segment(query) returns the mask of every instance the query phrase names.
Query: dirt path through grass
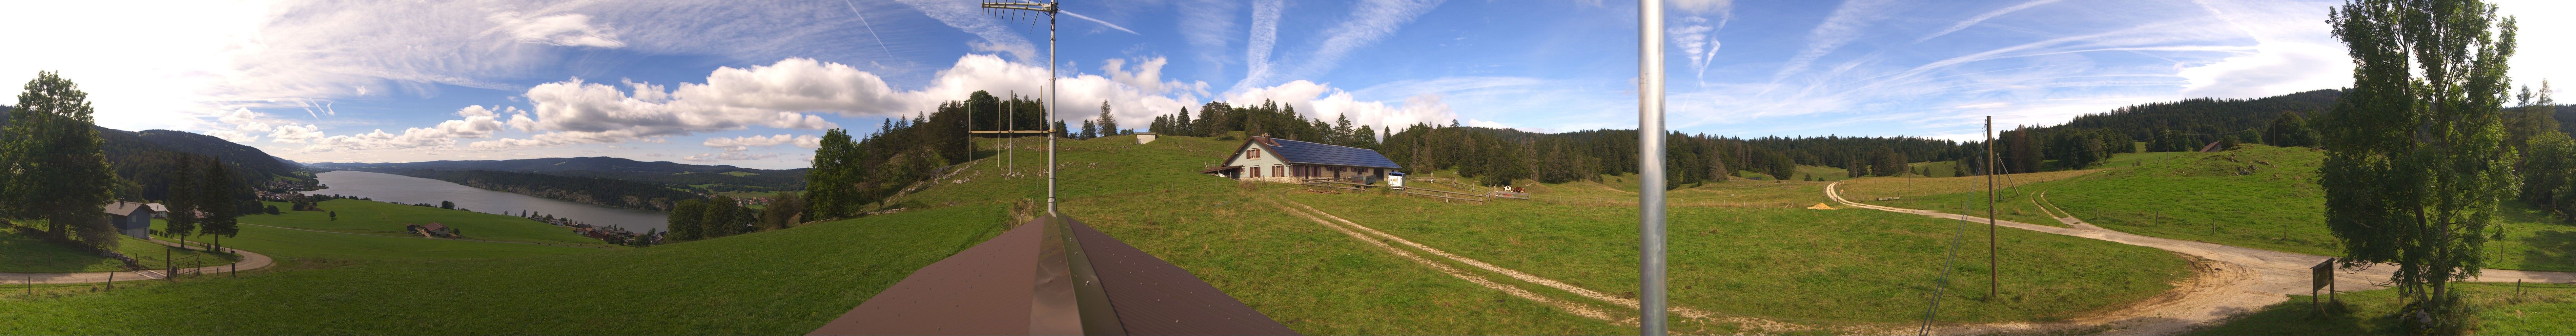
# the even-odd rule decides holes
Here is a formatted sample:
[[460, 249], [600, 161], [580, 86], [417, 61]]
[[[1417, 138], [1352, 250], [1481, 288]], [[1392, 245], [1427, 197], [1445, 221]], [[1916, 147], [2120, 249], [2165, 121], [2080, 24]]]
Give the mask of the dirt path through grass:
[[[1942, 326], [1937, 334], [2054, 333], [2074, 331], [2095, 331], [2106, 334], [2177, 334], [2287, 300], [2287, 295], [2307, 295], [2310, 281], [2309, 267], [2329, 259], [2325, 256], [2284, 252], [2138, 235], [2100, 228], [2071, 217], [2057, 217], [2072, 227], [2056, 227], [2009, 221], [1994, 221], [1999, 226], [2123, 243], [2167, 250], [2200, 258], [2196, 265], [2202, 273], [2167, 294], [2132, 306], [2059, 323], [2009, 323]], [[2486, 269], [2471, 282], [2498, 282], [2525, 281], [2576, 284], [2576, 273], [2519, 271]], [[1824, 187], [1827, 198], [1847, 206], [1984, 223], [1988, 218], [1932, 211], [1863, 204], [1843, 199], [1837, 191], [1839, 182]], [[2389, 277], [2391, 270], [2385, 266], [2341, 273], [2335, 278], [2336, 287], [2363, 290], [2383, 288], [2372, 283]]]
[[[1393, 246], [1390, 242], [1406, 246], [1459, 263], [1529, 283], [1556, 289], [1579, 296], [1620, 306], [1632, 312], [1641, 307], [1636, 299], [1620, 297], [1472, 259], [1451, 253], [1361, 225], [1301, 203], [1279, 198], [1281, 209], [1324, 225], [1397, 255], [1467, 281], [1533, 301], [1556, 306], [1576, 315], [1608, 321], [1625, 326], [1638, 326], [1638, 317], [1626, 314], [1613, 314], [1595, 308], [1588, 304], [1552, 299], [1509, 284], [1498, 283], [1448, 265], [1421, 257], [1409, 250]], [[1703, 322], [1732, 324], [1743, 330], [1761, 333], [1779, 333], [1816, 330], [1814, 328], [1790, 323], [1745, 317], [1730, 317], [1681, 306], [1668, 306], [1668, 311], [1679, 317]]]
[[[90, 272], [76, 273], [0, 273], [0, 280], [12, 283], [21, 283], [28, 282], [52, 284], [109, 282], [111, 278], [117, 281], [154, 280], [162, 278], [158, 270], [141, 271]], [[229, 250], [240, 254], [244, 259], [231, 264], [201, 267], [181, 270], [182, 273], [212, 274], [229, 271], [258, 269], [272, 265], [273, 261], [270, 257], [252, 252], [234, 249]], [[185, 247], [175, 243], [152, 237], [150, 241], [164, 246]]]

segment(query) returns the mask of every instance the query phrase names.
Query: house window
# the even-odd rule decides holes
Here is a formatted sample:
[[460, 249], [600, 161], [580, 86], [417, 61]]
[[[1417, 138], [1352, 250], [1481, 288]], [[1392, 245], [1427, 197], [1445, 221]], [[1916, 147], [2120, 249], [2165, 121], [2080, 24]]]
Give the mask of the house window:
[[1253, 167], [1247, 170], [1250, 170], [1251, 177], [1258, 178], [1262, 177], [1262, 171], [1257, 167]]
[[1270, 168], [1272, 168], [1272, 174], [1275, 176], [1286, 177], [1284, 169], [1282, 166], [1274, 166]]
[[1247, 151], [1247, 159], [1256, 159], [1260, 158], [1260, 149], [1251, 149]]

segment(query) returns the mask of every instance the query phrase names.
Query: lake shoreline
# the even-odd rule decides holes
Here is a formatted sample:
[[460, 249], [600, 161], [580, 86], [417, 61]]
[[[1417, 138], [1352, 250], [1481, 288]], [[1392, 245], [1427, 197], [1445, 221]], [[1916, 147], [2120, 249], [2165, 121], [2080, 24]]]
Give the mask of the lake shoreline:
[[361, 197], [383, 202], [407, 204], [452, 202], [457, 209], [525, 217], [532, 215], [550, 215], [602, 226], [614, 225], [631, 230], [659, 229], [667, 230], [667, 213], [559, 200], [473, 187], [440, 180], [357, 170], [334, 170], [314, 174], [325, 188], [300, 193], [311, 195], [337, 195], [347, 197]]

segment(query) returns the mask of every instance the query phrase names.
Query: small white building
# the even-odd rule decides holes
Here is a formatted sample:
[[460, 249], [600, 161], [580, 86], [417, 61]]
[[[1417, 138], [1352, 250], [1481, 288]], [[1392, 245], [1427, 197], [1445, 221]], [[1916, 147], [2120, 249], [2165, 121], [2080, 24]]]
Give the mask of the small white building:
[[1135, 134], [1138, 144], [1147, 144], [1156, 140], [1158, 134], [1151, 132], [1140, 132]]
[[1201, 171], [1208, 174], [1242, 180], [1290, 183], [1299, 183], [1309, 179], [1326, 179], [1357, 183], [1375, 183], [1401, 167], [1374, 150], [1274, 138], [1264, 135], [1250, 138], [1217, 167]]

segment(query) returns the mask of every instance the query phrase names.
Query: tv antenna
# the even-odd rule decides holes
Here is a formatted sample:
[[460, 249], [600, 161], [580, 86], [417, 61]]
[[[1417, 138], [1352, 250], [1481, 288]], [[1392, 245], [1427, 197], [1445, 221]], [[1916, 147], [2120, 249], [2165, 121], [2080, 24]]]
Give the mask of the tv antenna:
[[990, 132], [1019, 133], [1024, 132], [1043, 132], [1048, 134], [1047, 201], [1046, 209], [1049, 216], [1056, 215], [1056, 158], [1055, 142], [1057, 133], [1054, 127], [1056, 80], [1056, 14], [1061, 13], [1059, 4], [1054, 2], [1037, 3], [1039, 2], [1007, 1], [1003, 2], [982, 2], [980, 7], [986, 9], [988, 14], [1007, 15], [1002, 13], [1023, 13], [1015, 11], [1030, 11], [1042, 13], [1046, 16], [1048, 28], [1049, 58], [1049, 79], [1044, 102], [1048, 105], [1044, 110], [1046, 130], [1040, 131], [981, 131]]

